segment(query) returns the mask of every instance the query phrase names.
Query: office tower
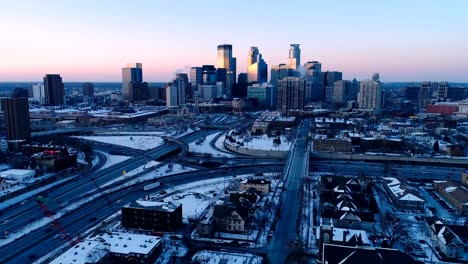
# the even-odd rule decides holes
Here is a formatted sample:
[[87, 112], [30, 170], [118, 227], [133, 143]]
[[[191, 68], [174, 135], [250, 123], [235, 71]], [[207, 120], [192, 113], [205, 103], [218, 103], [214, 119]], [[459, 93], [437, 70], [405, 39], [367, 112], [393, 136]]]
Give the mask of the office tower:
[[376, 82], [380, 82], [380, 77], [379, 73], [373, 73], [372, 80]]
[[437, 98], [443, 100], [445, 100], [446, 99], [448, 94], [449, 86], [448, 82], [439, 82], [437, 90]]
[[333, 101], [334, 89], [334, 85], [332, 84], [330, 84], [325, 86], [325, 95], [324, 100], [327, 102], [331, 102]]
[[32, 87], [33, 99], [41, 104], [45, 104], [45, 86], [42, 84], [34, 84], [36, 85], [32, 85]]
[[159, 89], [162, 87], [154, 86], [149, 86], [148, 89], [149, 99], [158, 100], [160, 98], [159, 95]]
[[272, 67], [271, 72], [270, 83], [275, 86], [277, 86], [277, 81], [282, 79], [286, 77], [294, 77], [295, 75], [295, 71], [285, 64], [280, 64]]
[[168, 107], [173, 107], [185, 104], [185, 86], [187, 82], [188, 84], [188, 80], [186, 80], [184, 76], [179, 75], [175, 78], [173, 82], [168, 84], [166, 88], [166, 103]]
[[248, 83], [248, 77], [247, 73], [239, 73], [238, 78], [238, 83]]
[[459, 86], [449, 86], [447, 92], [447, 99], [451, 101], [458, 101], [466, 99], [468, 96], [468, 89], [467, 87]]
[[263, 84], [253, 84], [247, 87], [247, 97], [250, 98], [257, 98], [258, 100], [259, 105], [269, 108], [274, 108], [276, 107], [277, 99], [277, 91], [276, 87], [271, 84], [265, 83], [261, 83]]
[[30, 120], [29, 113], [28, 98], [3, 98], [2, 101], [2, 109], [4, 113], [4, 119], [6, 132], [8, 140], [29, 140], [31, 136]]
[[232, 45], [228, 44], [217, 45], [217, 68], [223, 68], [227, 70], [232, 70], [233, 57], [232, 54]]
[[247, 95], [247, 85], [248, 87], [247, 78], [247, 73], [239, 73], [237, 83], [234, 83], [232, 90], [232, 96], [235, 97], [246, 97]]
[[15, 88], [13, 92], [11, 97], [14, 98], [29, 98], [29, 91], [27, 89], [21, 88]]
[[329, 71], [325, 72], [322, 72], [321, 75], [323, 79], [323, 82], [325, 86], [329, 85], [333, 85], [336, 82], [342, 80], [342, 72], [334, 71]]
[[189, 81], [188, 74], [186, 73], [177, 73], [176, 76], [176, 78], [180, 78], [183, 80], [185, 89], [184, 94], [184, 100], [187, 98], [193, 98], [193, 92], [192, 87]]
[[248, 78], [248, 83], [260, 83], [267, 82], [267, 76], [268, 78], [267, 69], [267, 65], [263, 59], [257, 47], [251, 47], [249, 51], [248, 59], [247, 60]]
[[300, 65], [300, 44], [290, 44], [289, 54], [288, 61], [288, 67], [294, 70], [297, 70], [299, 65]]
[[283, 114], [288, 114], [289, 110], [293, 109], [297, 109], [302, 110], [304, 105], [304, 96], [306, 80], [302, 78], [296, 77], [287, 77], [278, 81], [278, 100], [277, 106]]
[[219, 88], [217, 84], [202, 84], [204, 85], [199, 85], [200, 94], [202, 99], [210, 100], [215, 98], [217, 97], [218, 89]]
[[190, 70], [190, 81], [192, 89], [192, 91], [198, 91], [198, 85], [202, 84], [203, 82], [203, 72], [201, 67], [192, 67]]
[[312, 61], [305, 63], [304, 68], [305, 66], [306, 73], [306, 77], [320, 78], [322, 66], [320, 62], [316, 61]]
[[359, 90], [358, 99], [359, 108], [364, 109], [372, 109], [375, 114], [380, 114], [382, 109], [383, 103], [383, 94], [382, 90], [381, 83], [376, 81], [370, 80], [360, 81], [360, 86]]
[[143, 78], [142, 65], [141, 63], [128, 63], [125, 68], [122, 68], [122, 95], [124, 100], [134, 101], [133, 100], [134, 96], [134, 92], [130, 84], [133, 83], [143, 82]]
[[94, 84], [89, 82], [86, 82], [82, 84], [82, 90], [83, 98], [83, 102], [89, 105], [94, 103]]
[[355, 78], [352, 82], [346, 80], [338, 81], [333, 84], [333, 91], [332, 102], [340, 103], [345, 102], [352, 101], [356, 101], [357, 99], [358, 87], [358, 83]]
[[323, 81], [321, 77], [322, 71], [321, 73], [322, 66], [320, 62], [316, 61], [311, 61], [304, 64], [306, 72], [306, 83], [305, 98], [306, 102], [311, 101], [319, 101], [323, 100], [326, 96], [326, 92]]
[[143, 101], [148, 99], [149, 97], [149, 90], [148, 83], [146, 82], [136, 81], [138, 82], [132, 82], [129, 84], [130, 92], [131, 90], [131, 95], [132, 97], [128, 100], [133, 101]]
[[45, 104], [48, 105], [53, 106], [64, 105], [65, 98], [65, 94], [64, 87], [61, 76], [58, 74], [47, 74], [44, 78], [45, 94]]
[[204, 85], [211, 84], [216, 84], [216, 79], [217, 78], [216, 71], [216, 67], [215, 69], [214, 65], [203, 65], [202, 68], [202, 82]]

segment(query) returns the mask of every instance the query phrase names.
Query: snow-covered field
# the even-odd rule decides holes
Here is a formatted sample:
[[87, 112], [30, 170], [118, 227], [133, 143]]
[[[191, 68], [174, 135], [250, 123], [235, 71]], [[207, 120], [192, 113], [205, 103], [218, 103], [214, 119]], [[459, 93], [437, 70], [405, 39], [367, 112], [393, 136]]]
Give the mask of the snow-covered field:
[[229, 263], [262, 263], [263, 258], [249, 253], [238, 253], [226, 252], [212, 251], [205, 250], [197, 252], [193, 257], [192, 260], [196, 262], [208, 264]]
[[110, 144], [116, 145], [142, 150], [147, 150], [155, 148], [164, 144], [164, 140], [158, 136], [78, 136], [77, 138], [100, 142]]
[[109, 167], [113, 165], [117, 164], [131, 158], [132, 157], [117, 155], [112, 155], [108, 153], [103, 152], [99, 152], [105, 155], [107, 159], [106, 163], [101, 167], [98, 171]]
[[280, 136], [281, 142], [280, 144], [274, 144], [273, 140], [277, 137], [271, 137], [271, 138], [266, 135], [262, 135], [260, 136], [236, 136], [235, 139], [238, 142], [243, 142], [245, 148], [261, 150], [269, 150], [284, 151], [288, 151], [291, 147], [292, 142], [288, 141], [286, 137], [284, 136]]
[[194, 153], [203, 154], [210, 154], [214, 157], [233, 157], [233, 155], [226, 153], [220, 151], [215, 149], [211, 146], [211, 142], [222, 132], [218, 132], [210, 135], [206, 137], [206, 138], [201, 144], [197, 144], [197, 142], [193, 142], [189, 144], [189, 151]]

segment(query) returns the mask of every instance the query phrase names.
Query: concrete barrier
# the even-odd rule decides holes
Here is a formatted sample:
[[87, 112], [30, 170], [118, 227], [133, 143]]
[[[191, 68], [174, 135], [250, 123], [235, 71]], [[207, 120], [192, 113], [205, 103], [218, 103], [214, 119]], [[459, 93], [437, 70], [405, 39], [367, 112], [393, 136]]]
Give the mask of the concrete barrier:
[[379, 155], [359, 154], [343, 153], [321, 152], [311, 152], [311, 158], [319, 159], [340, 160], [366, 161], [370, 161], [383, 162], [388, 161], [392, 162], [409, 163], [424, 163], [435, 164], [445, 166], [451, 166], [464, 167], [468, 168], [468, 159], [444, 158], [436, 158], [414, 157], [399, 156], [387, 155]]
[[289, 151], [270, 150], [266, 150], [252, 149], [240, 146], [235, 146], [228, 144], [224, 141], [224, 147], [229, 150], [240, 154], [259, 157], [274, 158], [286, 158], [288, 155]]

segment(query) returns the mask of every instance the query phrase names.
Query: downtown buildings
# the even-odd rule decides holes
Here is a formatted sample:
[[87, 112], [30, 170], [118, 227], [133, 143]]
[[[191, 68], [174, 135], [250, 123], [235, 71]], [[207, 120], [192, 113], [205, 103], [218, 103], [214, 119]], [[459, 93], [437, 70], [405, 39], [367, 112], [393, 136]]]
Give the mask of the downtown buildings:
[[65, 94], [64, 87], [61, 76], [58, 74], [47, 74], [44, 78], [44, 86], [45, 96], [44, 103], [47, 105], [53, 106], [57, 106], [64, 105], [65, 103]]
[[251, 47], [249, 51], [248, 57], [247, 60], [247, 79], [249, 83], [262, 83], [267, 82], [268, 73], [267, 72], [267, 67], [268, 67], [264, 60], [263, 61], [262, 55], [257, 47]]
[[122, 93], [123, 99], [132, 102], [134, 101], [145, 100], [147, 99], [149, 95], [148, 84], [145, 82], [143, 82], [143, 71], [141, 63], [128, 63], [125, 68], [122, 68]]

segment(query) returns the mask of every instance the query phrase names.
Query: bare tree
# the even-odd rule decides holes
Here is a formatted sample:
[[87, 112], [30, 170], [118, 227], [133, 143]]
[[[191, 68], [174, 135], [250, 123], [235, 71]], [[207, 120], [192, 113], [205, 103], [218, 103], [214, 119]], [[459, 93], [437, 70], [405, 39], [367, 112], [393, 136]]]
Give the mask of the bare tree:
[[389, 248], [393, 248], [395, 243], [403, 237], [404, 237], [405, 233], [406, 233], [405, 228], [405, 224], [397, 218], [394, 218], [393, 214], [390, 212], [386, 212], [384, 217], [382, 220], [381, 224], [382, 230], [385, 236], [386, 234], [389, 238]]

